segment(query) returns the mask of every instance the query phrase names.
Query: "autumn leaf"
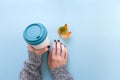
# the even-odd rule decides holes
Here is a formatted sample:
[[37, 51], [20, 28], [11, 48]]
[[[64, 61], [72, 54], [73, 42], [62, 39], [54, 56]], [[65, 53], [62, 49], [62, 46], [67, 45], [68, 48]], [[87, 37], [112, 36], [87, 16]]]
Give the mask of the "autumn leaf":
[[64, 39], [65, 39], [69, 38], [70, 34], [72, 33], [68, 31], [68, 25], [66, 23], [65, 25], [58, 28], [58, 32], [59, 36], [63, 38]]

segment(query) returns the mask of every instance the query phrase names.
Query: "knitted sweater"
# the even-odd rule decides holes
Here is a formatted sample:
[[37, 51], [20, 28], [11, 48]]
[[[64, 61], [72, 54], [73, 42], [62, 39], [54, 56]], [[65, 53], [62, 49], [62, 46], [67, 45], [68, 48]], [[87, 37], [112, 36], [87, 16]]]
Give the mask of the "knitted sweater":
[[[19, 80], [41, 80], [41, 75], [40, 71], [41, 63], [41, 56], [40, 55], [36, 55], [36, 54], [29, 51], [28, 52], [29, 58], [27, 58], [29, 59], [24, 62], [24, 66], [20, 73]], [[62, 66], [54, 69], [50, 69], [50, 73], [51, 73], [53, 80], [73, 80], [73, 79], [70, 74], [65, 68], [65, 66]]]

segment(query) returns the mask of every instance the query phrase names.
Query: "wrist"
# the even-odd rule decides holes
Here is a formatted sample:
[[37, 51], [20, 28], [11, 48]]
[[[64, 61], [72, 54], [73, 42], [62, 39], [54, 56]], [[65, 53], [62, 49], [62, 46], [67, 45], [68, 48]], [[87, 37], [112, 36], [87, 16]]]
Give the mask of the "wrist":
[[59, 67], [58, 67], [50, 69], [50, 72], [52, 75], [64, 73], [66, 72], [66, 70], [65, 66], [61, 66]]
[[37, 54], [33, 52], [28, 50], [29, 60], [31, 62], [36, 64], [36, 63], [40, 64], [41, 62], [41, 55], [37, 55]]

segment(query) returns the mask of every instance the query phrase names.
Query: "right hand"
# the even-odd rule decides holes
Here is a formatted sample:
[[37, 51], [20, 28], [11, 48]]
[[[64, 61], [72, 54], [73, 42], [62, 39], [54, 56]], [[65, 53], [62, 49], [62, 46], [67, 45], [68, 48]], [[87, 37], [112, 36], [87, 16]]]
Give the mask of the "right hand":
[[63, 44], [62, 45], [58, 39], [58, 41], [54, 40], [52, 48], [52, 52], [53, 53], [49, 52], [48, 61], [48, 65], [50, 69], [58, 68], [58, 67], [66, 65], [67, 59], [67, 49]]

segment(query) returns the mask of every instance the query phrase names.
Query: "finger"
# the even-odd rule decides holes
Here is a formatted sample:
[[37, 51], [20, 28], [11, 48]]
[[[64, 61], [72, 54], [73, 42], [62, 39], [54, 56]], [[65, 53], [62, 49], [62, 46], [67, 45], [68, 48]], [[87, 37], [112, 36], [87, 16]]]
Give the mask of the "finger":
[[57, 42], [57, 55], [59, 56], [61, 53], [61, 45], [59, 39]]
[[55, 56], [56, 54], [56, 40], [54, 40], [52, 48], [52, 56]]
[[65, 55], [65, 47], [62, 45], [64, 44], [61, 45], [62, 51], [61, 49], [62, 53], [61, 51], [61, 56], [64, 57]]
[[66, 65], [67, 61], [67, 56], [68, 56], [67, 52], [67, 48], [65, 46], [65, 54], [63, 58], [64, 63], [62, 64], [65, 65]]
[[46, 48], [43, 48], [39, 50], [35, 50], [35, 53], [38, 54], [42, 54], [48, 51], [49, 50], [48, 47], [44, 47]]
[[68, 51], [66, 47], [65, 48], [65, 56], [64, 57], [66, 61], [68, 56]]

